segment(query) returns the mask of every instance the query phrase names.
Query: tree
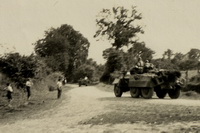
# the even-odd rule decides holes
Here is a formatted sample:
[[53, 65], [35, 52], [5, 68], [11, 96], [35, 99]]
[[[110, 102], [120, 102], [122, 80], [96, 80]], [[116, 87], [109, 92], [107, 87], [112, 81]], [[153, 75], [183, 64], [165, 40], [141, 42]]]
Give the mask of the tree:
[[193, 60], [188, 60], [181, 62], [179, 66], [181, 70], [186, 70], [186, 71], [190, 69], [195, 69], [197, 65], [198, 62], [197, 62]]
[[81, 34], [77, 31], [74, 30], [70, 25], [64, 24], [57, 28], [51, 28], [50, 30], [46, 31], [45, 32], [45, 37], [42, 39], [38, 40], [35, 44], [35, 51], [38, 56], [42, 57], [47, 59], [45, 60], [50, 67], [55, 71], [60, 71], [64, 73], [70, 79], [68, 80], [72, 80], [75, 69], [84, 64], [87, 58], [88, 54], [89, 45], [90, 45], [87, 39]]
[[140, 13], [139, 15], [134, 7], [133, 6], [129, 12], [129, 10], [124, 8], [125, 7], [113, 7], [113, 9], [112, 10], [108, 9], [104, 9], [99, 13], [99, 17], [96, 20], [97, 25], [99, 28], [94, 36], [94, 37], [103, 36], [107, 37], [107, 39], [113, 42], [111, 47], [115, 47], [117, 49], [122, 48], [120, 47], [127, 46], [135, 42], [134, 37], [136, 40], [137, 33], [143, 33], [141, 26], [135, 26], [133, 23], [142, 18]]
[[[101, 81], [105, 82], [110, 81], [112, 81], [112, 75], [114, 75], [115, 71], [119, 71], [122, 69], [126, 69], [128, 64], [130, 64], [128, 55], [132, 52], [126, 54], [123, 50], [124, 46], [134, 46], [139, 47], [139, 45], [143, 44], [138, 42], [137, 34], [141, 33], [142, 34], [144, 33], [141, 26], [137, 25], [137, 21], [141, 19], [141, 14], [138, 14], [135, 8], [137, 7], [132, 7], [131, 10], [126, 9], [123, 7], [114, 7], [111, 9], [104, 9], [100, 12], [96, 21], [98, 28], [95, 35], [94, 36], [95, 38], [100, 37], [104, 37], [110, 41], [111, 43], [111, 48], [107, 49], [103, 51], [103, 56], [107, 61], [105, 65], [105, 69], [103, 74], [101, 78]], [[138, 48], [131, 48], [133, 49], [129, 51], [133, 51]], [[144, 44], [140, 47], [143, 48]]]
[[188, 53], [188, 55], [189, 59], [199, 61], [200, 59], [200, 50], [198, 49], [191, 49]]
[[152, 63], [156, 66], [154, 67], [161, 69], [173, 70], [177, 70], [178, 68], [178, 66], [177, 65], [172, 63], [171, 60], [156, 59], [155, 59], [151, 61], [153, 62]]
[[198, 49], [191, 49], [185, 56], [188, 58], [183, 59], [179, 65], [181, 70], [185, 70], [187, 71], [191, 69], [197, 69], [198, 73], [199, 72], [200, 62], [199, 64], [200, 60], [200, 50]]
[[164, 60], [167, 55], [167, 59], [170, 60], [171, 60], [172, 56], [174, 55], [172, 50], [171, 49], [167, 49], [167, 51], [165, 51], [163, 55], [163, 58]]
[[184, 57], [185, 56], [181, 53], [176, 53], [175, 52], [174, 57], [171, 61], [172, 63], [178, 66], [180, 65], [178, 64], [180, 64]]
[[123, 55], [124, 54], [122, 50], [120, 50], [120, 51], [113, 48], [109, 48], [105, 50], [104, 53], [104, 58], [108, 59], [107, 60], [107, 63], [106, 61], [104, 72], [100, 80], [103, 82], [107, 82], [112, 80], [111, 73], [113, 73], [115, 71], [120, 71], [123, 66], [124, 66]]

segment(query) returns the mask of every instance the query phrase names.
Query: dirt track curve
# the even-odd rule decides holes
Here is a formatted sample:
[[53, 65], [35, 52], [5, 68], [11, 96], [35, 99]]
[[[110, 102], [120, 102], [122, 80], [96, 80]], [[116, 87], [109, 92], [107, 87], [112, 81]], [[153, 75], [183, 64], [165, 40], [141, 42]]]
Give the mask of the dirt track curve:
[[147, 100], [141, 98], [137, 99], [130, 98], [130, 93], [125, 94], [120, 98], [116, 98], [112, 92], [101, 91], [94, 86], [80, 87], [76, 85], [69, 85], [75, 88], [65, 93], [66, 97], [58, 107], [35, 114], [34, 116], [23, 120], [17, 121], [11, 124], [1, 124], [0, 129], [1, 133], [95, 133], [135, 133], [139, 132], [144, 133], [160, 132], [165, 133], [178, 132], [182, 133], [183, 132], [200, 132], [200, 100], [192, 100], [180, 99], [172, 100], [168, 98], [164, 99], [159, 99], [155, 98]]

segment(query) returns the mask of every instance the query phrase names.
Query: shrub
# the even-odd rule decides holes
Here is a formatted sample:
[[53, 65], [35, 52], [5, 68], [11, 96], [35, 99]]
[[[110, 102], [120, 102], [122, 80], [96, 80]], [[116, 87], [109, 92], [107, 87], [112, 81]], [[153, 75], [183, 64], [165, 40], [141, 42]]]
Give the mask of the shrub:
[[197, 91], [195, 92], [200, 93], [200, 73], [199, 75], [193, 76], [190, 80], [186, 86], [187, 87], [183, 89], [186, 91]]

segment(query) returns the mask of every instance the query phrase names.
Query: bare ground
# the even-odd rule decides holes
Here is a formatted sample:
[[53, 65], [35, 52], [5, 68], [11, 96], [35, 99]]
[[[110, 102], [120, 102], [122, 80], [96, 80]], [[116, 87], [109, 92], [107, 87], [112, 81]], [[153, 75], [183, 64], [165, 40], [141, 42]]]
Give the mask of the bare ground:
[[37, 111], [27, 111], [30, 115], [25, 113], [17, 117], [10, 118], [10, 121], [4, 118], [1, 119], [0, 131], [4, 133], [25, 133], [29, 132], [34, 133], [66, 133], [70, 132], [85, 133], [95, 133], [93, 132], [102, 133], [146, 133], [144, 132], [151, 133], [153, 132], [158, 133], [170, 133], [172, 132], [177, 133], [181, 133], [185, 132], [188, 133], [193, 132], [197, 133], [200, 132], [200, 116], [199, 112], [200, 108], [200, 100], [183, 99], [179, 99], [173, 100], [168, 98], [164, 99], [158, 99], [155, 97], [152, 99], [148, 100], [140, 98], [136, 99], [130, 98], [130, 93], [125, 93], [122, 98], [118, 98], [114, 97], [112, 90], [106, 91], [106, 86], [97, 88], [96, 86], [79, 87], [76, 85], [68, 85], [65, 89], [72, 87], [69, 91], [65, 91], [65, 95], [62, 99], [58, 100], [53, 100], [48, 104], [44, 104], [45, 106]]

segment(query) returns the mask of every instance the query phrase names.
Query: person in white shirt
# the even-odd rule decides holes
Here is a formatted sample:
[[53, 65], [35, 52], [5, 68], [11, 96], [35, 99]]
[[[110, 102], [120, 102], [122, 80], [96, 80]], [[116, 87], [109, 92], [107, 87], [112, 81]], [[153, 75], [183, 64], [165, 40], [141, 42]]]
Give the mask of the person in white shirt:
[[57, 96], [58, 100], [61, 96], [62, 92], [62, 83], [61, 79], [58, 79], [57, 84], [57, 88], [58, 92]]
[[26, 82], [26, 86], [27, 96], [27, 100], [30, 100], [31, 94], [31, 87], [33, 84], [29, 78]]
[[8, 101], [10, 107], [11, 105], [10, 104], [12, 100], [12, 95], [13, 91], [12, 87], [10, 83], [7, 83], [7, 87], [5, 89], [7, 92], [7, 96], [6, 94]]

